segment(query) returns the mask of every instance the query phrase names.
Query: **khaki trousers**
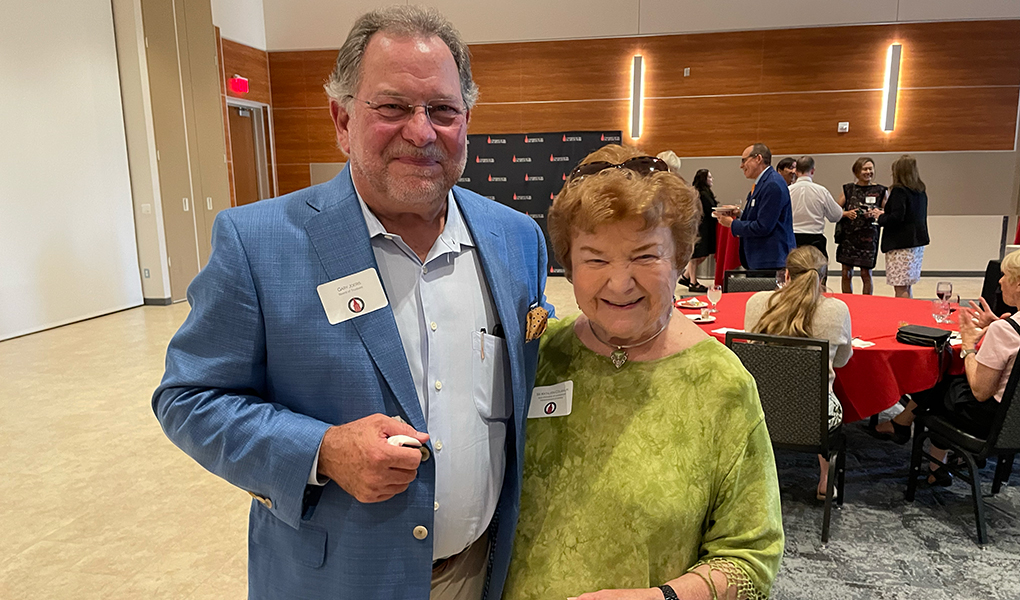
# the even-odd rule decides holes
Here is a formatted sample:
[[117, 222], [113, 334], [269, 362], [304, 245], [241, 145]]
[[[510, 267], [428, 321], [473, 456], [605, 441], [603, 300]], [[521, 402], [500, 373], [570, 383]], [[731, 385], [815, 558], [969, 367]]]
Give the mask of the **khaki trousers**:
[[486, 533], [460, 553], [447, 559], [434, 568], [432, 574], [430, 600], [481, 600], [487, 572], [489, 549], [488, 533]]

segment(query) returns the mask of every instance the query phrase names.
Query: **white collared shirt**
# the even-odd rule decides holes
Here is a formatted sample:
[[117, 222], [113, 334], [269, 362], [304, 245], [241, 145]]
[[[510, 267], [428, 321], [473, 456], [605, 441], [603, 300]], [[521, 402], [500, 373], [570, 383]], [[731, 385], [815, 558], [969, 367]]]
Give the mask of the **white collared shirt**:
[[836, 223], [842, 216], [843, 210], [833, 198], [831, 194], [824, 186], [814, 183], [812, 177], [807, 175], [801, 175], [790, 187], [791, 206], [793, 215], [793, 230], [795, 234], [823, 234], [825, 220]]
[[[433, 554], [435, 560], [457, 554], [479, 538], [488, 526], [497, 504], [505, 470], [506, 421], [510, 416], [512, 403], [505, 341], [479, 334], [483, 329], [491, 335], [498, 319], [475, 244], [451, 190], [447, 198], [447, 214], [444, 228], [423, 262], [398, 235], [390, 234], [358, 195], [382, 281], [394, 317], [435, 452], [436, 485]], [[480, 360], [478, 343], [488, 342], [486, 362]], [[498, 360], [501, 368], [491, 367]]]

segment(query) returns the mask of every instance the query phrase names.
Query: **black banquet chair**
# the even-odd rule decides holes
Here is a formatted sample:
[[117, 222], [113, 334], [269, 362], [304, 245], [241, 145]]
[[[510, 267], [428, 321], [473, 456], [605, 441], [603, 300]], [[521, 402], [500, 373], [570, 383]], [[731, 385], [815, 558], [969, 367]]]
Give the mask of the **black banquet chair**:
[[723, 293], [736, 292], [748, 292], [771, 291], [776, 289], [776, 270], [725, 270], [722, 288]]
[[845, 453], [845, 436], [841, 427], [830, 433], [828, 426], [828, 376], [829, 340], [757, 334], [731, 331], [726, 334], [726, 346], [732, 350], [755, 379], [771, 441], [775, 447], [825, 456], [829, 461], [829, 472], [821, 535], [821, 542], [826, 543], [829, 537], [829, 528], [834, 489], [837, 505], [842, 506], [844, 497]]
[[987, 544], [987, 533], [984, 515], [984, 502], [981, 491], [981, 477], [977, 465], [989, 457], [997, 457], [991, 490], [993, 496], [999, 492], [1003, 483], [1009, 481], [1015, 456], [1020, 450], [1020, 404], [1018, 398], [1020, 375], [1020, 361], [1013, 368], [987, 438], [981, 439], [959, 429], [944, 417], [935, 415], [921, 415], [916, 418], [906, 500], [913, 502], [923, 459], [934, 460], [923, 448], [924, 441], [930, 437], [939, 447], [951, 450], [950, 458], [954, 455], [964, 460], [964, 465], [947, 464], [949, 471], [971, 485], [972, 498], [977, 526], [978, 543], [982, 545]]

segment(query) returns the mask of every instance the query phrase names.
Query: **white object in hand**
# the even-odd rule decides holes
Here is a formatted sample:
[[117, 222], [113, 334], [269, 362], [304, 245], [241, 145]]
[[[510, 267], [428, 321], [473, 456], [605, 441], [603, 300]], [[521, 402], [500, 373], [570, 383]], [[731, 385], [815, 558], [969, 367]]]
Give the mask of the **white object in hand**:
[[388, 436], [387, 443], [394, 446], [408, 446], [418, 448], [422, 446], [421, 442], [411, 436], [403, 435]]

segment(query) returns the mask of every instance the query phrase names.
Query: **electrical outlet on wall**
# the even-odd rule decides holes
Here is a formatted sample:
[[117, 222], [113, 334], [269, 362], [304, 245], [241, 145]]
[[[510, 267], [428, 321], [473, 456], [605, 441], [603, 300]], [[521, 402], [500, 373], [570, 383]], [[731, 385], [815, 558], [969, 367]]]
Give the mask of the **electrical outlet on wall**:
[[847, 133], [849, 130], [849, 122], [839, 122], [837, 128], [837, 132], [840, 133]]
[[143, 274], [144, 278], [150, 278], [150, 272], [148, 268], [144, 268], [146, 269], [143, 269]]
[[684, 77], [689, 77], [690, 75], [690, 67], [685, 67], [683, 73]]

